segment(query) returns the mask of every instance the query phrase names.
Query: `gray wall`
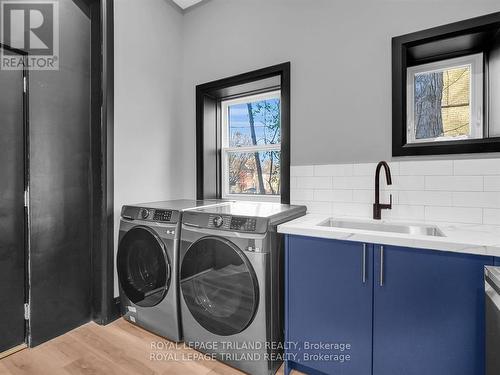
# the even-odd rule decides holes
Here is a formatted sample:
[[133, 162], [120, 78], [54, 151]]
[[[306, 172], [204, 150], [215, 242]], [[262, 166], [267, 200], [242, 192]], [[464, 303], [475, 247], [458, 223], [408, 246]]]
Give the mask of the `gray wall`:
[[291, 61], [292, 70], [291, 107], [291, 165], [300, 165], [376, 161], [391, 158], [391, 37], [500, 10], [500, 4], [497, 0], [485, 1], [358, 0], [209, 0], [187, 11], [184, 17], [182, 88], [182, 115], [181, 119], [182, 141], [177, 144], [186, 164], [182, 179], [185, 193], [194, 195], [195, 139], [195, 85], [216, 79], [286, 61]]
[[[181, 28], [182, 14], [179, 9], [166, 0], [115, 0], [115, 106], [114, 173], [115, 195], [114, 199], [115, 215], [115, 238], [118, 238], [118, 224], [122, 205], [126, 204], [175, 198], [183, 193], [177, 179], [180, 158], [174, 153], [180, 136], [179, 115], [179, 95], [181, 63]], [[115, 274], [115, 295], [117, 295], [117, 278]]]
[[115, 0], [115, 220], [118, 224], [120, 207], [126, 203], [175, 198], [195, 198], [195, 85], [290, 60], [292, 65], [291, 164], [299, 165], [379, 161], [391, 157], [391, 37], [500, 10], [500, 2], [494, 0], [206, 0], [183, 13], [168, 0]]

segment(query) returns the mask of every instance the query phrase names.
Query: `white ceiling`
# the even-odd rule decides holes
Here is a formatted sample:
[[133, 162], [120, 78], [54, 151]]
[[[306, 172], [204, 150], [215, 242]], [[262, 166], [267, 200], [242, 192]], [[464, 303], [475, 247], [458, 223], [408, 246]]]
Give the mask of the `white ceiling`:
[[204, 0], [173, 0], [176, 4], [184, 10]]

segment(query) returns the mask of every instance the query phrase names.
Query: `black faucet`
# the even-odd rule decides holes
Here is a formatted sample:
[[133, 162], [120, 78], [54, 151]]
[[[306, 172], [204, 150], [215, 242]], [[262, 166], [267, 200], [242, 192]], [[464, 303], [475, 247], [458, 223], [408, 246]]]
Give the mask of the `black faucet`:
[[380, 188], [379, 184], [380, 174], [381, 167], [384, 167], [386, 178], [387, 185], [392, 185], [392, 181], [391, 174], [389, 166], [386, 161], [382, 161], [378, 163], [376, 168], [375, 179], [375, 202], [373, 205], [373, 219], [380, 220], [381, 218], [381, 209], [392, 209], [392, 193], [390, 196], [390, 204], [380, 204]]

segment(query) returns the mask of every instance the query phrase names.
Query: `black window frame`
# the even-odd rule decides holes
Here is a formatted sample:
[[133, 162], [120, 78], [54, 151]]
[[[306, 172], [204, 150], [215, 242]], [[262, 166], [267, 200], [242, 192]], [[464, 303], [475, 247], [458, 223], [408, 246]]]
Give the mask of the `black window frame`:
[[488, 127], [488, 113], [494, 106], [489, 106], [488, 85], [488, 57], [490, 49], [494, 43], [497, 43], [496, 48], [500, 48], [500, 12], [490, 14], [396, 37], [392, 38], [392, 153], [394, 157], [405, 156], [455, 154], [500, 152], [500, 137], [451, 141], [408, 144], [406, 139], [407, 123], [407, 97], [406, 93], [407, 83], [407, 67], [483, 52], [485, 56], [484, 77], [484, 125]]
[[[224, 100], [277, 90], [281, 90], [281, 194], [281, 203], [290, 204], [290, 61], [230, 77], [202, 84], [196, 86], [196, 199], [222, 198], [222, 186], [221, 115], [220, 102]], [[214, 148], [212, 154], [216, 154], [212, 167], [216, 170], [206, 172], [205, 167], [207, 151], [205, 141], [209, 140], [212, 136], [210, 147]], [[208, 186], [204, 178], [209, 174], [215, 177], [213, 186]], [[279, 78], [280, 82], [278, 86], [272, 82], [273, 78]], [[205, 133], [208, 128], [212, 134]], [[269, 81], [267, 87], [263, 82]]]

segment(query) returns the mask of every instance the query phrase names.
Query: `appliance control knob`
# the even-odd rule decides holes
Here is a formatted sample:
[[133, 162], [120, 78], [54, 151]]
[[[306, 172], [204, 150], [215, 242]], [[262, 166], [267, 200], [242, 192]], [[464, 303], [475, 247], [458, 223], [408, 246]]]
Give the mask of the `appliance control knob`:
[[139, 213], [141, 218], [143, 219], [147, 219], [149, 215], [149, 210], [142, 208]]
[[213, 222], [214, 226], [218, 228], [222, 226], [224, 221], [223, 222], [223, 218], [221, 216], [217, 216], [213, 218]]

